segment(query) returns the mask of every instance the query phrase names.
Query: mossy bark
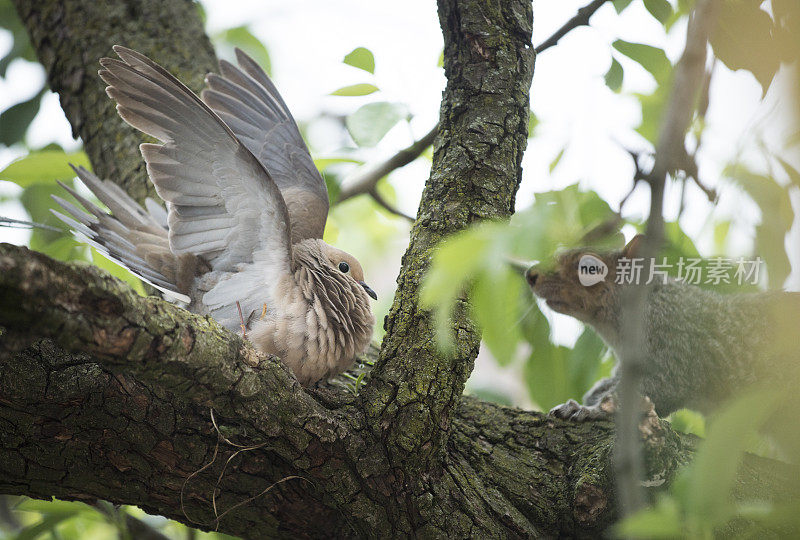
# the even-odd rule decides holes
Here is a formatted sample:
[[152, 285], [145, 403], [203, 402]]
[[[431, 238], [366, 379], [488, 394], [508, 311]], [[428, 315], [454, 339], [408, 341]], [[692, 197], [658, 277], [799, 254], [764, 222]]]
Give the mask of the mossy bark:
[[463, 302], [453, 317], [456, 347], [450, 355], [441, 353], [434, 342], [429, 313], [419, 307], [416, 296], [435, 247], [445, 236], [464, 229], [477, 220], [508, 218], [513, 212], [515, 196], [521, 177], [521, 160], [526, 146], [530, 88], [535, 54], [531, 45], [532, 9], [529, 1], [485, 2], [481, 0], [440, 0], [439, 15], [445, 43], [444, 66], [448, 82], [442, 100], [439, 129], [435, 142], [431, 175], [425, 187], [416, 221], [412, 228], [410, 245], [404, 256], [394, 303], [385, 322], [386, 333], [379, 362], [363, 395], [364, 408], [375, 435], [384, 443], [392, 463], [409, 473], [406, 489], [415, 490], [421, 474], [434, 468], [448, 436], [448, 427], [478, 352], [480, 334], [469, 319]]
[[[305, 392], [280, 362], [258, 355], [239, 338], [207, 318], [199, 317], [159, 299], [139, 297], [123, 283], [91, 265], [58, 262], [24, 248], [0, 244], [0, 254], [0, 424], [0, 493], [92, 501], [97, 498], [128, 504], [193, 525], [252, 538], [283, 535], [332, 536], [594, 536], [615, 519], [610, 463], [614, 426], [606, 421], [581, 424], [553, 420], [536, 414], [464, 397], [453, 412], [446, 442], [433, 468], [418, 474], [393, 464], [385, 444], [377, 438], [358, 397], [332, 386]], [[672, 432], [666, 423], [650, 417], [645, 442], [649, 479], [666, 483], [693, 454], [695, 439]], [[739, 493], [781, 499], [798, 495], [780, 491], [781, 479], [797, 473], [786, 465], [753, 459], [740, 477]], [[218, 515], [285, 479], [263, 495], [216, 519]], [[216, 516], [211, 501], [219, 475]]]
[[[432, 250], [440, 239], [480, 219], [505, 218], [511, 214], [526, 140], [528, 92], [533, 66], [531, 5], [525, 1], [440, 0], [439, 11], [445, 38], [445, 66], [448, 79], [433, 164], [404, 263], [379, 362], [357, 397], [335, 385], [304, 391], [280, 362], [260, 356], [238, 337], [213, 322], [154, 298], [141, 298], [120, 282], [90, 265], [61, 263], [20, 247], [0, 245], [0, 493], [131, 504], [188, 524], [247, 537], [526, 536], [596, 536], [615, 518], [610, 462], [614, 426], [608, 423], [567, 423], [461, 396], [477, 350], [479, 335], [462, 310], [453, 317], [459, 344], [454, 355], [443, 356], [434, 348], [427, 314], [416, 306], [417, 291]], [[145, 193], [136, 137], [118, 121], [93, 72], [98, 57], [109, 54], [111, 43], [124, 43], [151, 55], [196, 88], [214, 58], [190, 2], [116, 1], [96, 8], [88, 2], [50, 2], [16, 3], [73, 125], [85, 141], [96, 170], [140, 197]], [[672, 432], [666, 424], [652, 418], [645, 446], [650, 478], [667, 480], [693, 455], [694, 439]], [[792, 473], [784, 465], [756, 460], [740, 479], [746, 494]], [[788, 496], [776, 488], [772, 497]]]

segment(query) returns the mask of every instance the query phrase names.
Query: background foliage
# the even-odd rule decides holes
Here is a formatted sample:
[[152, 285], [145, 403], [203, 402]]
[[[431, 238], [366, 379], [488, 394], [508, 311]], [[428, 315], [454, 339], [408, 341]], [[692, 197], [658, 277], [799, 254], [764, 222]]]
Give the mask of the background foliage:
[[[484, 223], [447, 240], [435, 256], [421, 300], [432, 309], [442, 347], [448, 347], [452, 338], [447, 318], [456, 302], [469, 290], [473, 317], [482, 327], [487, 352], [469, 390], [491, 400], [545, 410], [570, 398], [578, 399], [598, 379], [609, 374], [614, 360], [594, 332], [556, 316], [533, 301], [524, 281], [507, 261], [549, 261], [558, 249], [583, 245], [618, 247], [642, 226], [643, 215], [619, 200], [607, 200], [585, 183], [577, 182], [560, 189], [538, 190], [532, 202], [523, 198], [511, 223]], [[748, 151], [726, 165], [715, 191], [691, 189], [693, 178], [679, 173], [670, 187], [681, 192], [675, 213], [668, 216], [666, 254], [672, 257], [761, 256], [768, 271], [759, 288], [781, 289], [791, 272], [791, 229], [797, 220], [792, 201], [800, 201], [797, 59], [800, 51], [800, 8], [795, 0], [725, 0], [720, 3], [717, 28], [711, 41], [715, 60], [688, 139], [700, 164], [707, 151], [709, 101], [715, 73], [740, 70], [756, 82], [766, 103], [776, 95], [784, 117], [796, 119], [779, 143], [760, 134], [741, 134]], [[365, 47], [356, 45], [342, 60], [358, 81], [329, 91], [342, 104], [300, 123], [303, 131], [323, 125], [340, 147], [321, 156], [311, 150], [328, 186], [333, 205], [325, 240], [364, 255], [367, 269], [407, 242], [408, 222], [393, 212], [401, 185], [383, 178], [375, 188], [386, 206], [365, 195], [337, 204], [344, 180], [369, 164], [367, 157], [394, 130], [413, 119], [412, 109], [393, 89], [383, 90], [375, 74], [382, 60]], [[734, 474], [745, 449], [778, 458], [786, 454], [756, 434], [777, 397], [755, 392], [730, 405], [706, 428], [704, 417], [686, 410], [672, 415], [673, 427], [708, 437], [697, 458], [649, 510], [620, 525], [619, 533], [643, 537], [708, 537], [741, 516], [767, 523], [780, 523], [788, 532], [800, 529], [800, 508], [770, 506], [758, 501], [737, 507], [727, 501]], [[21, 188], [5, 198], [21, 203], [31, 220], [43, 226], [32, 229], [29, 246], [61, 260], [90, 260], [144, 292], [141, 282], [94, 252], [76, 242], [51, 214], [51, 194], [66, 195], [56, 182], [74, 183], [68, 163], [90, 165], [82, 151], [65, 151], [56, 144], [32, 148], [25, 137], [48, 91], [43, 85], [32, 96], [0, 112], [0, 144], [21, 156], [0, 170], [0, 181], [12, 182]], [[0, 500], [0, 534], [10, 538], [86, 538], [131, 537], [127, 516], [134, 516], [173, 538], [204, 535], [137, 509], [7, 497]], [[640, 149], [631, 153], [635, 170], [650, 164], [677, 56], [665, 47], [612, 36], [608, 46], [609, 65], [603, 77], [608, 92], [635, 103], [641, 119], [634, 128]], [[695, 199], [710, 195], [709, 206], [730, 192], [750, 200], [759, 217], [752, 233], [752, 246], [742, 250], [743, 223], [711, 211], [702, 227], [706, 248], [701, 254], [695, 234], [689, 235], [684, 210]], [[619, 14], [642, 6], [667, 38], [683, 33], [691, 4], [688, 0], [615, 0], [602, 8]], [[246, 24], [211, 32], [220, 57], [231, 57], [234, 46], [245, 50], [270, 72], [271, 54]], [[35, 54], [8, 0], [0, 0], [0, 27], [11, 37], [12, 45], [0, 61], [0, 77], [5, 77], [11, 62], [36, 62]], [[532, 112], [529, 127], [532, 149], [543, 142], [550, 127]], [[492, 378], [509, 374], [523, 382], [523, 397], [492, 384]], [[546, 163], [550, 174], [572, 157], [568, 140]], [[644, 75], [652, 80], [651, 91], [628, 90], [627, 79]], [[384, 279], [378, 321], [390, 306], [392, 282]], [[636, 187], [632, 175], [618, 180]], [[430, 149], [418, 159], [430, 160]], [[701, 169], [696, 180], [705, 184]]]

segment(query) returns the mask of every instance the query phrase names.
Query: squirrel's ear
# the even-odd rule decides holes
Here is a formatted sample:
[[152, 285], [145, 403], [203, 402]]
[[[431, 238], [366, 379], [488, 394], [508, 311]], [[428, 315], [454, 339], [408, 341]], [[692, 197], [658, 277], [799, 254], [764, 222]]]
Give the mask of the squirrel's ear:
[[636, 258], [639, 251], [644, 240], [644, 234], [638, 234], [633, 237], [623, 249], [622, 251], [623, 257], [628, 258]]

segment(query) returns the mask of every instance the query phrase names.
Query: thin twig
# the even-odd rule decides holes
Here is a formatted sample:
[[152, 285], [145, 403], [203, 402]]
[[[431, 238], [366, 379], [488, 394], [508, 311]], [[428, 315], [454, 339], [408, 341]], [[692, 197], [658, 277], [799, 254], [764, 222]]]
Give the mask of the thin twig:
[[[192, 473], [184, 480], [180, 494], [180, 504], [182, 512], [188, 521], [200, 526], [207, 527], [215, 526], [215, 530], [218, 530], [220, 521], [223, 517], [233, 510], [255, 500], [268, 492], [277, 485], [292, 479], [301, 479], [312, 484], [312, 480], [296, 475], [285, 477], [275, 482], [257, 494], [235, 504], [220, 514], [217, 509], [216, 496], [220, 485], [228, 466], [235, 457], [244, 452], [255, 450], [263, 447], [268, 443], [262, 443], [255, 445], [241, 445], [233, 442], [223, 435], [217, 423], [213, 407], [210, 412], [211, 421], [217, 435], [217, 440], [211, 461], [196, 471]], [[211, 523], [204, 523], [191, 519], [186, 512], [184, 504], [184, 496], [185, 488], [190, 479], [196, 476], [214, 464], [219, 451], [220, 441], [238, 449], [228, 457], [217, 479], [212, 492], [212, 507], [215, 518]]]
[[216, 518], [215, 523], [216, 521], [215, 531], [217, 531], [219, 527], [219, 523], [222, 518], [230, 512], [260, 497], [268, 492], [273, 488], [278, 485], [293, 479], [298, 479], [314, 484], [310, 480], [304, 477], [294, 475], [296, 476], [287, 476], [275, 482], [256, 495], [242, 501], [232, 506]]
[[603, 5], [610, 0], [595, 0], [587, 5], [579, 9], [575, 16], [574, 16], [557, 30], [557, 31], [535, 48], [535, 52], [538, 54], [557, 44], [561, 38], [574, 29], [581, 26], [588, 26], [591, 16]]
[[[685, 137], [697, 106], [697, 100], [704, 78], [707, 44], [714, 18], [714, 10], [717, 0], [699, 0], [689, 20], [685, 49], [675, 69], [670, 96], [665, 111], [656, 149], [654, 165], [647, 179], [651, 187], [651, 202], [645, 238], [636, 257], [642, 257], [646, 263], [652, 259], [661, 245], [664, 235], [663, 209], [665, 184], [668, 174], [686, 165]], [[642, 356], [646, 350], [645, 314], [648, 286], [632, 286], [623, 297], [622, 324], [630, 333], [623, 341], [620, 362], [621, 379], [618, 388], [620, 406], [617, 421], [617, 442], [615, 446], [615, 460], [616, 480], [622, 516], [629, 516], [644, 506], [644, 498], [641, 485], [644, 470], [641, 453], [639, 430], [640, 391], [642, 372], [645, 360]]]
[[[340, 191], [337, 204], [361, 194], [370, 194], [376, 202], [390, 212], [413, 222], [414, 218], [398, 211], [390, 206], [375, 193], [375, 187], [379, 181], [393, 171], [402, 167], [413, 161], [432, 144], [438, 131], [439, 125], [438, 122], [428, 133], [408, 147], [398, 152], [388, 159], [371, 168], [351, 182]], [[537, 55], [557, 44], [559, 40], [572, 30], [580, 26], [587, 26], [592, 15], [604, 4], [610, 0], [594, 0], [589, 4], [579, 9], [576, 15], [559, 28], [556, 32], [535, 48]]]
[[379, 181], [391, 172], [408, 164], [415, 160], [420, 155], [432, 144], [435, 137], [438, 132], [438, 123], [428, 133], [408, 147], [400, 151], [385, 161], [370, 169], [365, 173], [347, 185], [343, 187], [337, 200], [338, 204], [357, 195], [372, 192]]
[[239, 301], [236, 301], [236, 307], [237, 305], [238, 312], [240, 319], [240, 327], [242, 332], [242, 336], [244, 340], [247, 340], [246, 327], [245, 321], [244, 320], [242, 311], [241, 306]]
[[31, 221], [21, 220], [0, 216], [0, 226], [3, 226], [11, 228], [37, 228], [54, 232], [65, 233], [67, 232], [65, 230], [55, 227]]
[[369, 193], [374, 201], [388, 212], [403, 218], [413, 223], [415, 219], [411, 216], [406, 214], [395, 208], [386, 201], [385, 198], [378, 193], [377, 189], [372, 189]]
[[186, 486], [190, 480], [201, 473], [208, 468], [212, 466], [215, 462], [218, 454], [220, 438], [218, 437], [211, 460], [199, 469], [191, 473], [183, 482], [180, 493], [180, 505], [182, 513], [187, 520], [196, 525], [207, 526], [205, 523], [192, 519], [185, 510], [184, 497]]

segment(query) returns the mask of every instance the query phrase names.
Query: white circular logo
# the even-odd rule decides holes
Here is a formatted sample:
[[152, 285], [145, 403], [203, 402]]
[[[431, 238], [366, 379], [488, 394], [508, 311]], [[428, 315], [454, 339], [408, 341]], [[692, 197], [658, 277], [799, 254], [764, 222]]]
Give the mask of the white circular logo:
[[580, 283], [584, 286], [590, 286], [605, 280], [605, 278], [608, 274], [608, 267], [602, 260], [595, 256], [586, 254], [581, 257], [578, 264], [578, 275]]

